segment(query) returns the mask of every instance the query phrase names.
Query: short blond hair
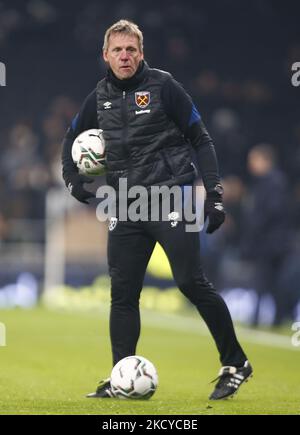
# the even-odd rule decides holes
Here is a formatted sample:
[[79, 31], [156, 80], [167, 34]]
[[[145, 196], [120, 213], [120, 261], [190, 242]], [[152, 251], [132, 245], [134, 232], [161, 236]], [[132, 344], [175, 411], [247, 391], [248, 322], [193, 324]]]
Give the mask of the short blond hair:
[[143, 35], [141, 31], [138, 26], [134, 23], [130, 21], [122, 19], [121, 19], [106, 30], [104, 38], [103, 50], [105, 51], [108, 49], [109, 39], [112, 34], [121, 33], [137, 37], [139, 46], [140, 52], [143, 53]]

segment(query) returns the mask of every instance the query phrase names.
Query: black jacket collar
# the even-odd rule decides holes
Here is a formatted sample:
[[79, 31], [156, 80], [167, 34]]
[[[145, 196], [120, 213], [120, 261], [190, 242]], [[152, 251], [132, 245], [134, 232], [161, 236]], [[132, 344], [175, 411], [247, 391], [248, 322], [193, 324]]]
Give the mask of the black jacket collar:
[[108, 69], [106, 78], [110, 82], [115, 86], [121, 90], [126, 91], [136, 88], [144, 79], [149, 69], [149, 67], [146, 62], [142, 60], [135, 74], [131, 78], [122, 80], [118, 79], [110, 68]]

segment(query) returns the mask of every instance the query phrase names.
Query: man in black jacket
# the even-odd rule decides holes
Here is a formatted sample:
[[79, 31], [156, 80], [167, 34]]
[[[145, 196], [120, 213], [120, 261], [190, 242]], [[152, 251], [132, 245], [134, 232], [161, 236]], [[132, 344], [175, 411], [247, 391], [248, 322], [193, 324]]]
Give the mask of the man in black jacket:
[[[153, 186], [183, 186], [192, 184], [196, 176], [196, 170], [190, 149], [194, 148], [206, 191], [205, 214], [209, 221], [207, 232], [212, 233], [223, 223], [225, 216], [222, 200], [222, 188], [213, 143], [192, 100], [179, 83], [167, 72], [149, 68], [144, 60], [143, 49], [143, 36], [137, 25], [122, 19], [106, 31], [103, 49], [103, 56], [108, 68], [107, 76], [99, 82], [95, 90], [88, 96], [66, 135], [63, 147], [63, 177], [72, 195], [85, 204], [95, 195], [85, 190], [84, 185], [89, 179], [79, 174], [71, 158], [72, 143], [79, 133], [90, 128], [102, 128], [106, 144], [107, 183], [118, 192], [120, 178], [127, 179], [128, 188], [139, 185], [149, 189]], [[232, 396], [253, 371], [236, 337], [230, 315], [225, 303], [207, 280], [202, 270], [200, 258], [199, 233], [185, 231], [185, 221], [169, 222], [165, 220], [144, 222], [122, 221], [115, 217], [114, 225], [110, 225], [108, 245], [108, 261], [111, 280], [111, 299], [110, 332], [114, 365], [122, 358], [135, 354], [140, 331], [139, 298], [147, 265], [156, 242], [160, 243], [168, 256], [175, 280], [182, 293], [194, 304], [205, 321], [217, 345], [222, 365], [217, 384], [209, 399], [216, 400]], [[90, 393], [88, 397], [112, 397], [109, 378], [101, 381], [95, 393]]]

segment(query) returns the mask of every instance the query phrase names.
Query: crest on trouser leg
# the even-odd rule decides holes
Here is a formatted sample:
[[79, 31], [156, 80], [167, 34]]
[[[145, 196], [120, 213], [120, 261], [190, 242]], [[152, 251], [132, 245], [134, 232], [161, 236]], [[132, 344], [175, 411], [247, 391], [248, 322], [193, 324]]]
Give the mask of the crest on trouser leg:
[[117, 224], [118, 220], [116, 217], [111, 217], [109, 223], [109, 228], [108, 226], [109, 231], [113, 231], [115, 228]]

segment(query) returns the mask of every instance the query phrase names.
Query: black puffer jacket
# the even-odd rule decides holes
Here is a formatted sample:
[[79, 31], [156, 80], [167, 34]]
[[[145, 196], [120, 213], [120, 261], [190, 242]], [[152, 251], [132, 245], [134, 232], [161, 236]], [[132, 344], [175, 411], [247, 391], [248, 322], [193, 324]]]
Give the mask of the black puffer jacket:
[[107, 183], [117, 189], [119, 177], [127, 177], [128, 187], [135, 185], [142, 185], [146, 187], [153, 185], [179, 185], [192, 181], [195, 177], [195, 167], [192, 162], [190, 145], [184, 138], [183, 134], [173, 120], [169, 118], [164, 109], [162, 98], [162, 88], [165, 82], [170, 79], [170, 74], [156, 69], [151, 69], [144, 63], [135, 76], [135, 80], [131, 84], [127, 82], [124, 90], [124, 81], [118, 80], [111, 73], [98, 83], [96, 92], [97, 96], [97, 114], [99, 126], [103, 130], [106, 142], [107, 162]]
[[119, 81], [109, 68], [107, 75], [87, 97], [67, 132], [63, 142], [62, 157], [63, 177], [67, 186], [78, 170], [72, 159], [71, 151], [73, 142], [80, 133], [88, 129], [97, 128], [103, 129], [107, 144], [108, 183], [118, 189], [118, 181], [120, 177], [128, 177], [128, 187], [139, 184], [144, 186], [157, 185], [170, 185], [190, 183], [195, 177], [196, 171], [192, 161], [191, 152], [193, 148], [194, 160], [202, 177], [206, 190], [210, 192], [220, 181], [217, 161], [213, 142], [207, 131], [199, 113], [191, 98], [180, 84], [168, 73], [154, 69], [150, 69], [146, 63], [142, 61], [135, 75], [129, 79]]

